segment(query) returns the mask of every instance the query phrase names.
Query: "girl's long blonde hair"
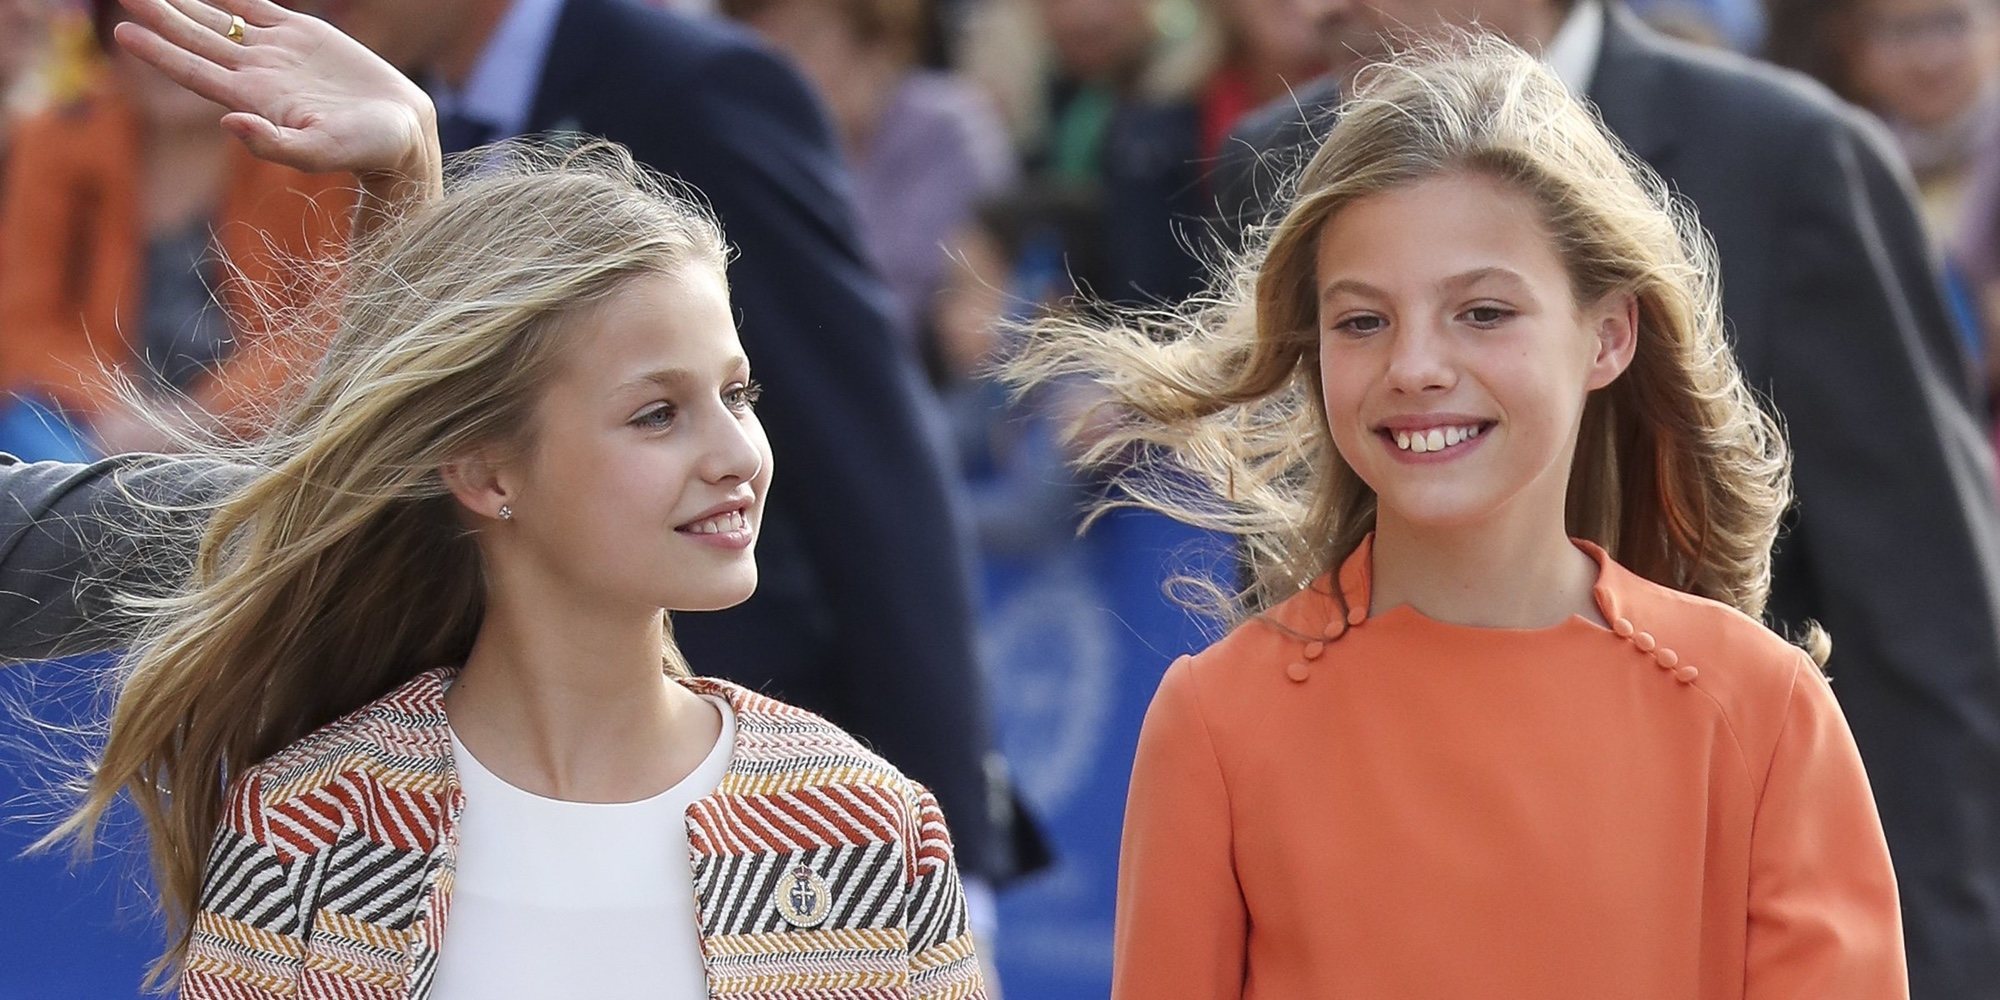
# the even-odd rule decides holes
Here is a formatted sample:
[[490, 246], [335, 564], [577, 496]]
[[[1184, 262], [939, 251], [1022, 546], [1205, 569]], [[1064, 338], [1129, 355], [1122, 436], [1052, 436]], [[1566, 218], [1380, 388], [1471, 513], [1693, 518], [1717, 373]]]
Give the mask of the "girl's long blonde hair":
[[[152, 861], [171, 944], [154, 973], [169, 974], [185, 952], [202, 870], [232, 776], [426, 669], [463, 662], [481, 624], [485, 598], [479, 549], [440, 477], [439, 467], [478, 448], [516, 453], [531, 442], [534, 407], [581, 319], [635, 276], [725, 265], [720, 229], [706, 210], [639, 166], [619, 147], [600, 145], [563, 154], [521, 145], [477, 151], [466, 160], [470, 176], [438, 201], [415, 209], [374, 236], [342, 269], [336, 331], [314, 380], [265, 440], [227, 453], [255, 473], [216, 504], [186, 580], [168, 596], [146, 599], [140, 633], [122, 667], [106, 745], [74, 814], [47, 840], [72, 837], [84, 848], [121, 789], [133, 798], [150, 832]], [[662, 645], [670, 668], [685, 671], [668, 635]]]
[[1220, 273], [1211, 294], [1178, 310], [1041, 320], [1003, 373], [1021, 387], [1081, 376], [1101, 384], [1109, 399], [1081, 423], [1085, 464], [1116, 467], [1115, 491], [1102, 507], [1138, 506], [1238, 537], [1249, 564], [1250, 586], [1238, 593], [1202, 583], [1231, 619], [1259, 612], [1340, 564], [1373, 528], [1377, 498], [1336, 451], [1327, 426], [1317, 361], [1316, 237], [1328, 219], [1360, 199], [1454, 172], [1475, 172], [1504, 182], [1537, 204], [1581, 304], [1624, 293], [1638, 302], [1637, 353], [1625, 375], [1587, 400], [1568, 490], [1567, 527], [1650, 580], [1761, 616], [1769, 591], [1771, 546], [1790, 497], [1787, 451], [1777, 426], [1745, 386], [1725, 337], [1711, 246], [1689, 209], [1670, 198], [1658, 177], [1616, 143], [1547, 68], [1503, 41], [1466, 37], [1404, 54], [1365, 72], [1323, 145], [1293, 180], [1283, 215], [1254, 234], [1250, 249]]

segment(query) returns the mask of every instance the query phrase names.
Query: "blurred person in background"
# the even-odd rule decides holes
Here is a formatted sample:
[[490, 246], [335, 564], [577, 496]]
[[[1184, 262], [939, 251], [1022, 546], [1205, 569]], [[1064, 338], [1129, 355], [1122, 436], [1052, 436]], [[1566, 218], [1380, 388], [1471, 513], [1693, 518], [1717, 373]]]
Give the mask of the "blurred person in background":
[[[1947, 249], [1946, 280], [1970, 352], [1976, 360], [1990, 355], [1985, 342], [1999, 332], [1981, 334], [1989, 325], [1975, 289], [1978, 284], [1955, 251], [1967, 214], [1967, 195], [1980, 149], [2000, 110], [2000, 3], [1995, 0], [1772, 0], [1770, 56], [1775, 62], [1809, 73], [1843, 97], [1871, 111], [1887, 124], [1918, 186], [1921, 206], [1930, 232]], [[1989, 360], [1987, 383], [1994, 381]]]
[[0, 0], [0, 164], [5, 164], [16, 119], [27, 100], [33, 68], [44, 57], [48, 39], [49, 0]]
[[1209, 0], [1222, 37], [1222, 60], [1200, 91], [1202, 156], [1214, 158], [1244, 115], [1315, 79], [1325, 68], [1324, 56], [1309, 21], [1295, 0]]
[[[350, 177], [306, 174], [257, 160], [214, 127], [221, 111], [109, 46], [101, 81], [81, 98], [23, 121], [7, 166], [0, 243], [0, 384], [13, 394], [0, 423], [17, 431], [2, 445], [27, 457], [77, 460], [85, 455], [159, 449], [170, 443], [114, 391], [112, 373], [130, 378], [173, 408], [190, 399], [195, 412], [247, 426], [312, 359], [309, 345], [261, 337], [267, 323], [312, 301], [311, 261], [328, 259], [343, 237], [352, 203]], [[110, 27], [123, 17], [114, 0], [92, 0], [99, 40], [108, 46]]]
[[1593, 101], [1610, 130], [1697, 208], [1719, 251], [1723, 305], [1746, 378], [1780, 413], [1792, 439], [1797, 497], [1775, 550], [1769, 620], [1788, 632], [1818, 621], [1834, 639], [1830, 666], [1873, 782], [1902, 891], [1913, 997], [1984, 998], [2000, 978], [2000, 513], [1995, 507], [1993, 453], [1982, 432], [1973, 380], [1901, 159], [1879, 124], [1808, 80], [1754, 61], [1662, 38], [1618, 0], [1299, 0], [1312, 14], [1335, 70], [1325, 79], [1245, 123], [1238, 138], [1255, 155], [1225, 162], [1221, 184], [1249, 207], [1238, 219], [1261, 223], [1285, 168], [1315, 147], [1345, 86], [1411, 30], [1462, 29], [1476, 22], [1543, 56], [1567, 86]]
[[1038, 23], [1050, 61], [1039, 72], [1045, 127], [1024, 152], [1032, 184], [1054, 196], [1080, 199], [1095, 205], [1095, 241], [1103, 250], [1096, 273], [1078, 271], [1075, 278], [1093, 297], [1126, 302], [1179, 300], [1199, 288], [1203, 268], [1186, 231], [1204, 212], [1200, 92], [1214, 63], [1199, 30], [1198, 10], [1182, 0], [1037, 0]]
[[935, 325], [936, 299], [947, 279], [952, 237], [971, 222], [978, 201], [1009, 189], [1018, 173], [1006, 132], [982, 92], [947, 73], [925, 69], [918, 63], [927, 23], [935, 14], [927, 0], [725, 0], [722, 11], [752, 26], [797, 64], [825, 101], [854, 176], [862, 234], [873, 257], [896, 296], [901, 329], [925, 343]]
[[[48, 34], [49, 0], [0, 0], [0, 180], [4, 180], [13, 136], [19, 119], [25, 116], [33, 98], [35, 67], [45, 56], [50, 42]], [[0, 188], [0, 229], [4, 229], [5, 191]], [[5, 271], [4, 248], [0, 248], [0, 273]]]
[[939, 296], [934, 346], [936, 378], [953, 425], [981, 554], [989, 559], [1043, 559], [1077, 543], [1076, 529], [1087, 501], [1085, 478], [1074, 471], [1060, 431], [1102, 395], [1087, 384], [1066, 383], [1016, 398], [994, 375], [995, 366], [1017, 351], [1024, 321], [1067, 306], [1072, 294], [1064, 264], [1068, 252], [1086, 241], [1066, 233], [1088, 220], [1075, 204], [1046, 199], [1029, 192], [987, 202], [957, 238], [953, 266]]

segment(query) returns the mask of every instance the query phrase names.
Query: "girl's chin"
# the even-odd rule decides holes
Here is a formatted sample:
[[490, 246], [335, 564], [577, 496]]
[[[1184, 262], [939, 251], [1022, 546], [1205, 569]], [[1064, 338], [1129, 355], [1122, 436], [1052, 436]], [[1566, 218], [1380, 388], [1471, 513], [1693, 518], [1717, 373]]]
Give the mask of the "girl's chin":
[[757, 582], [753, 568], [746, 582], [731, 581], [725, 585], [722, 581], [716, 581], [716, 586], [689, 593], [678, 593], [661, 605], [671, 612], [705, 612], [725, 610], [744, 603], [754, 594]]

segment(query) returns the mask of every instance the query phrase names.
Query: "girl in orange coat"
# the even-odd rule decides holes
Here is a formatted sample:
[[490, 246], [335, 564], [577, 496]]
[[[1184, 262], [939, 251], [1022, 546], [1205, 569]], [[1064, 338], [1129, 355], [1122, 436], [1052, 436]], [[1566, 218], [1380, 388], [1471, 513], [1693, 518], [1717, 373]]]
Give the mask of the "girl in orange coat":
[[1472, 42], [1453, 52], [1405, 56], [1366, 79], [1301, 177], [1288, 210], [1213, 302], [1186, 313], [1118, 324], [1054, 323], [1014, 371], [1022, 382], [1081, 372], [1101, 378], [1122, 418], [1094, 423], [1094, 456], [1158, 454], [1127, 478], [1132, 501], [1241, 536], [1254, 574], [1242, 623], [1217, 644], [1169, 668], [1144, 725], [1131, 787], [1121, 867], [1113, 996], [1119, 999], [1535, 998], [1880, 1000], [1907, 996], [1896, 885], [1858, 752], [1817, 657], [1762, 627], [1771, 545], [1789, 494], [1785, 444], [1744, 385], [1723, 337], [1709, 248], [1697, 227], [1536, 61], [1498, 42]]

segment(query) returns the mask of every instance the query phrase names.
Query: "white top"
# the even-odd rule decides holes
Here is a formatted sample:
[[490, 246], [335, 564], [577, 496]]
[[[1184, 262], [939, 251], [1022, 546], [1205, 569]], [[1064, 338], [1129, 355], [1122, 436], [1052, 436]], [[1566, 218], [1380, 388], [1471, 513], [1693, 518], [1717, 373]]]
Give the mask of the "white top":
[[696, 769], [672, 788], [639, 802], [612, 804], [577, 803], [546, 798], [513, 787], [487, 770], [452, 736], [453, 757], [465, 798], [458, 834], [457, 868], [432, 996], [433, 1000], [562, 1000], [567, 997], [594, 1000], [700, 1000], [708, 995], [701, 954], [685, 820], [686, 808], [719, 787], [734, 743], [735, 717], [727, 702], [709, 697], [723, 715], [720, 739]]
[[1604, 42], [1607, 13], [1599, 0], [1581, 0], [1572, 9], [1542, 55], [1547, 63], [1574, 96], [1581, 98], [1587, 95], [1594, 81]]

